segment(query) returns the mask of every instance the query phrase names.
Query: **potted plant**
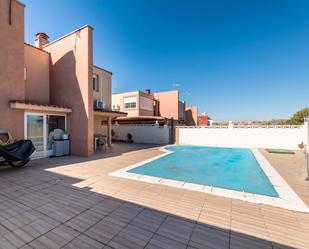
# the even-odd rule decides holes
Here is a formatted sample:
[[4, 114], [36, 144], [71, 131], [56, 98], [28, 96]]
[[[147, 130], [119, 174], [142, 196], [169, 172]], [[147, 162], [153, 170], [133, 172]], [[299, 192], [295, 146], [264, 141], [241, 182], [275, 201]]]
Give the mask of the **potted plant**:
[[116, 133], [112, 128], [111, 132], [112, 140], [115, 141], [116, 141]]
[[298, 144], [299, 149], [304, 149], [304, 147], [305, 147], [303, 142], [300, 144]]
[[131, 133], [128, 133], [127, 136], [127, 142], [129, 143], [133, 143], [133, 141], [132, 137], [133, 137]]

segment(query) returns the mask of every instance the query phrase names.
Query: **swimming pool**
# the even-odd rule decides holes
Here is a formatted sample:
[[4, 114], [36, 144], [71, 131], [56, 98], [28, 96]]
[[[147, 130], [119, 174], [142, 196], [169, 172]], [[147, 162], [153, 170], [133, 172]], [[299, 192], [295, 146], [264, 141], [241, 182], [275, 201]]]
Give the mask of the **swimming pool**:
[[136, 163], [109, 173], [110, 176], [124, 178], [130, 181], [140, 181], [146, 184], [155, 184], [182, 189], [186, 191], [196, 191], [208, 194], [231, 198], [257, 204], [261, 204], [309, 213], [309, 208], [280, 175], [259, 150], [255, 148], [249, 149], [211, 147], [195, 146], [177, 146], [174, 145], [157, 148], [164, 153]]
[[275, 197], [279, 196], [275, 189], [255, 158], [250, 149], [224, 148], [196, 146], [168, 146], [166, 149], [173, 152], [165, 156], [129, 170], [127, 172], [138, 174], [152, 176], [179, 181], [216, 187], [238, 191]]

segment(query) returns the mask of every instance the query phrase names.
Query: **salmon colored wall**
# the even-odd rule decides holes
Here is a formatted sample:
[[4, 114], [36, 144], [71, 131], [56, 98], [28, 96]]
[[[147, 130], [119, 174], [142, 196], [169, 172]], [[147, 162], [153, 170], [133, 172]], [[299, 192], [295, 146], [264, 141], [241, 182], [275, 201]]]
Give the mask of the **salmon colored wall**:
[[179, 116], [179, 112], [178, 110], [179, 106], [178, 102], [179, 96], [179, 94], [177, 90], [172, 91], [160, 92], [154, 93], [154, 98], [157, 100], [159, 100], [159, 112], [160, 116], [168, 118], [173, 118], [177, 120], [178, 120]]
[[186, 125], [191, 126], [195, 126], [199, 123], [197, 123], [198, 114], [198, 110], [197, 106], [193, 106], [191, 107], [187, 107], [186, 110]]
[[50, 89], [49, 83], [50, 85], [49, 78], [49, 64], [50, 60], [49, 53], [33, 47], [29, 45], [25, 44], [24, 47], [24, 61], [26, 70], [25, 93], [25, 99], [31, 101], [45, 104], [49, 104], [50, 92], [49, 87]]
[[0, 75], [0, 87], [1, 91], [0, 98], [0, 112], [1, 116], [0, 121], [0, 129], [7, 129], [13, 134], [14, 138], [20, 139], [24, 137], [24, 112], [21, 110], [16, 110], [10, 109], [9, 100], [24, 100], [25, 96], [25, 85], [23, 73], [24, 71], [24, 5], [12, 0], [12, 11], [11, 26], [9, 23], [9, 0], [0, 0]]
[[[111, 110], [112, 106], [111, 105], [112, 100], [111, 94], [111, 90], [112, 74], [104, 70], [94, 66], [93, 69], [93, 74], [95, 74], [99, 75], [99, 92], [95, 91], [93, 91], [93, 96], [94, 100], [101, 100], [101, 97], [102, 95], [102, 99], [105, 103], [105, 109], [110, 110]], [[101, 83], [102, 81], [102, 85], [101, 87]]]
[[200, 115], [202, 116], [198, 116], [198, 126], [207, 126], [208, 124], [209, 119], [207, 115]]
[[90, 156], [93, 152], [93, 95], [92, 86], [93, 64], [92, 29], [89, 25], [82, 28], [44, 46], [43, 49], [51, 54], [50, 82], [50, 98], [51, 104], [72, 107], [73, 111], [68, 117], [68, 124], [71, 141], [71, 150], [72, 154], [84, 156]]

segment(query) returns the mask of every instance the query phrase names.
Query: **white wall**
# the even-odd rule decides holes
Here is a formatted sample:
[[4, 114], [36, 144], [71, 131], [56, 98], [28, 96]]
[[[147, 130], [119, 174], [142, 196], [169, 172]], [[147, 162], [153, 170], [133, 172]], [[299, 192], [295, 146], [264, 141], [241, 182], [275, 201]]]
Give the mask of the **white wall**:
[[132, 138], [135, 143], [143, 143], [164, 144], [168, 144], [169, 142], [169, 128], [166, 127], [160, 128], [156, 125], [113, 125], [112, 129], [115, 131], [115, 138], [123, 140], [127, 140], [127, 134], [130, 133], [132, 134]]
[[227, 147], [250, 148], [267, 148], [288, 149], [297, 150], [300, 143], [308, 144], [307, 137], [308, 136], [306, 126], [307, 124], [297, 127], [280, 127], [252, 128], [211, 128], [197, 127], [179, 128], [179, 132], [178, 143], [182, 145], [199, 145], [210, 146]]

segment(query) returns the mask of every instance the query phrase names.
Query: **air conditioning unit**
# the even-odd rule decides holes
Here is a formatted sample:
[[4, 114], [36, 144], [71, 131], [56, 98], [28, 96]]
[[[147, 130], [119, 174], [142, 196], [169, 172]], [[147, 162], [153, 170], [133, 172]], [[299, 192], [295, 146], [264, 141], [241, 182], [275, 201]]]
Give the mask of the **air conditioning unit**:
[[105, 109], [105, 102], [100, 100], [95, 100], [94, 103], [94, 107], [95, 109], [99, 109], [100, 110]]
[[113, 105], [113, 110], [116, 111], [120, 111], [120, 105]]

